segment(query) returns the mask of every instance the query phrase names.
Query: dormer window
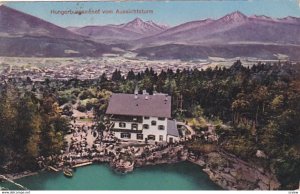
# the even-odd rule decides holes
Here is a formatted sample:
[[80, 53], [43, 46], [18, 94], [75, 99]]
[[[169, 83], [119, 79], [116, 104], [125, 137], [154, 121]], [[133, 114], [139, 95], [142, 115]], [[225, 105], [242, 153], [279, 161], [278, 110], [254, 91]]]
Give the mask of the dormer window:
[[145, 120], [149, 120], [151, 118], [147, 116], [144, 117]]
[[165, 117], [158, 117], [158, 120], [160, 120], [164, 121], [165, 119]]

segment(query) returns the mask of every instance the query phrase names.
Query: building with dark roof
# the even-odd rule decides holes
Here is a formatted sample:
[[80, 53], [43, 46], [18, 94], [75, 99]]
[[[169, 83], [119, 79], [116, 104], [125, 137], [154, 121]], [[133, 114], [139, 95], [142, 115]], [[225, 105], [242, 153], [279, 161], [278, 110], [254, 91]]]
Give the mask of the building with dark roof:
[[135, 116], [147, 116], [160, 117], [171, 118], [171, 97], [169, 96], [160, 94], [160, 95], [137, 94], [128, 94], [114, 93], [116, 94], [112, 94], [111, 99], [110, 97], [109, 105], [106, 112], [108, 114], [126, 115]]
[[160, 142], [164, 141], [171, 142], [179, 140], [179, 135], [177, 127], [176, 120], [172, 120], [171, 115], [171, 97], [165, 94], [157, 93], [150, 95], [143, 90], [143, 94], [138, 94], [137, 92], [134, 94], [128, 94], [114, 93], [110, 98], [108, 106], [106, 113], [114, 123], [113, 131], [115, 132], [115, 136], [120, 139], [125, 140], [150, 141], [155, 141]]

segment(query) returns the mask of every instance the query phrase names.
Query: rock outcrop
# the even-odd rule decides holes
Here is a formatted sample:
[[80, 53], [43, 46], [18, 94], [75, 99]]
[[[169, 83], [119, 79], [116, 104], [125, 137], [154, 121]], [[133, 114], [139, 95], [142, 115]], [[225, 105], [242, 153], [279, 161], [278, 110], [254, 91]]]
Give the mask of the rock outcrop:
[[279, 188], [280, 184], [275, 176], [270, 172], [266, 170], [259, 168], [236, 157], [230, 154], [222, 152], [210, 152], [212, 153], [202, 155], [197, 157], [192, 155], [188, 157], [188, 160], [203, 167], [203, 171], [207, 173], [211, 180], [217, 184], [224, 189], [233, 190], [275, 190]]

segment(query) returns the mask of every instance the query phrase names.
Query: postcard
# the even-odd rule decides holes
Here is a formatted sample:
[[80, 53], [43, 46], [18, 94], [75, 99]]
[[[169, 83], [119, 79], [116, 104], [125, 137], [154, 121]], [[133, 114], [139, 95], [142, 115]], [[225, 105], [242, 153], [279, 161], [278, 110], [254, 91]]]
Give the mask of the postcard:
[[70, 190], [117, 190], [121, 191], [138, 190], [215, 190], [289, 190], [298, 193], [300, 175], [300, 2], [296, 0], [212, 0], [206, 1], [170, 0], [164, 1], [10, 1], [0, 2], [0, 189], [4, 192], [8, 190], [42, 191], [53, 190], [65, 191]]

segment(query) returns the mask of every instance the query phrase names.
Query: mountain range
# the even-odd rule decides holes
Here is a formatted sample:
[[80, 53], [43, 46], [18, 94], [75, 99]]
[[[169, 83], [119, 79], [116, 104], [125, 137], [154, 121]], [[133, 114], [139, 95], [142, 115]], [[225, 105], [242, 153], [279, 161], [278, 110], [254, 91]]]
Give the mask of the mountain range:
[[30, 15], [16, 10], [1, 4], [0, 9], [0, 56], [9, 56], [32, 57], [62, 57], [93, 56], [100, 56], [104, 53], [108, 52], [109, 53], [113, 52], [111, 46], [91, 41], [89, 37], [85, 37], [74, 33], [66, 29]]
[[252, 16], [248, 17], [240, 12], [237, 11], [216, 20], [210, 19], [189, 22], [170, 28], [163, 32], [154, 36], [147, 37], [134, 41], [139, 55], [152, 58], [166, 58], [170, 59], [179, 58], [183, 59], [215, 57], [229, 58], [236, 57], [252, 57], [262, 59], [278, 59], [278, 56], [284, 56], [288, 57], [292, 60], [300, 60], [300, 18], [290, 17], [279, 19], [274, 19], [264, 16]]
[[79, 28], [75, 27], [68, 27], [69, 30], [75, 33], [93, 38], [95, 41], [99, 41], [109, 43], [118, 43], [130, 40], [133, 40], [157, 34], [164, 31], [169, 28], [167, 27], [169, 26], [161, 25], [157, 24], [152, 21], [144, 21], [139, 18], [134, 19], [134, 20], [127, 23], [116, 25], [93, 26], [87, 26]]
[[231, 58], [236, 57], [252, 57], [262, 59], [278, 59], [278, 56], [283, 56], [292, 60], [300, 60], [300, 18], [292, 17], [291, 16], [279, 19], [275, 19], [267, 16], [247, 16], [238, 11], [229, 14], [217, 19], [209, 19], [188, 22], [172, 27], [165, 25], [158, 24], [152, 21], [147, 21], [137, 18], [127, 23], [106, 25], [63, 28], [38, 18], [2, 5], [0, 8], [0, 56], [51, 56], [55, 57], [78, 56], [101, 56], [106, 53], [116, 53], [120, 54], [127, 51], [135, 52], [140, 56], [151, 58], [168, 59], [189, 59], [215, 57]]
[[281, 19], [274, 19], [264, 16], [252, 16], [248, 17], [240, 12], [237, 11], [216, 20], [208, 19], [200, 21], [189, 22], [169, 29], [157, 35], [138, 40], [139, 43], [156, 45], [160, 45], [170, 43], [191, 44], [195, 45], [220, 44], [253, 43], [276, 44], [300, 44], [300, 19], [298, 18], [289, 17]]

